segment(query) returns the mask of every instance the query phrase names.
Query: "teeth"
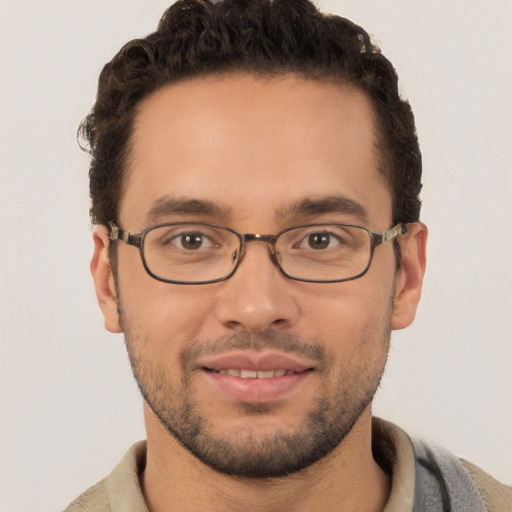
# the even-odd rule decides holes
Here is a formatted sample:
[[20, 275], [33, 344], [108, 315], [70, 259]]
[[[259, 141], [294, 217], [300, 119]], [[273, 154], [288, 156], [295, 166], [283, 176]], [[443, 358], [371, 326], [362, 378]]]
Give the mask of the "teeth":
[[255, 378], [264, 379], [279, 377], [282, 377], [286, 375], [291, 375], [295, 373], [290, 370], [271, 370], [263, 371], [230, 369], [221, 369], [216, 372], [223, 375], [229, 375], [242, 378], [257, 379]]
[[243, 378], [258, 378], [258, 373], [257, 371], [247, 370], [241, 370], [240, 373], [240, 377]]

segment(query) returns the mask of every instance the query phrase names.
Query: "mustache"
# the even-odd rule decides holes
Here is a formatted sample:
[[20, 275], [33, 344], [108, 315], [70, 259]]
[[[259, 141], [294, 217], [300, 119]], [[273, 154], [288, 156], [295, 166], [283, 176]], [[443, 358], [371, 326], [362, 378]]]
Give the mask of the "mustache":
[[270, 330], [261, 333], [255, 334], [244, 331], [212, 340], [195, 341], [191, 346], [183, 351], [181, 355], [181, 364], [183, 369], [193, 366], [194, 362], [198, 357], [207, 355], [210, 356], [238, 350], [242, 350], [259, 352], [271, 349], [287, 353], [292, 353], [315, 361], [321, 366], [326, 366], [328, 359], [325, 348], [322, 344], [314, 341], [307, 341], [294, 334]]

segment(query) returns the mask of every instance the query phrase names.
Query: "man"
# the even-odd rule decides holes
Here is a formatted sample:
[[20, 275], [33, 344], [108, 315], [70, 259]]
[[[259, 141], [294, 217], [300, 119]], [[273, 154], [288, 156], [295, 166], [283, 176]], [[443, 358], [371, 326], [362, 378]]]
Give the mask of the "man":
[[395, 71], [362, 29], [342, 18], [323, 16], [306, 0], [208, 2], [200, 0], [175, 3], [164, 15], [155, 34], [128, 43], [101, 72], [97, 101], [81, 129], [91, 148], [91, 190], [95, 248], [91, 268], [107, 330], [124, 333], [134, 374], [143, 396], [147, 441], [134, 446], [111, 475], [78, 498], [67, 510], [219, 511], [223, 510], [362, 511], [510, 510], [510, 490], [474, 466], [440, 449], [412, 440], [399, 428], [372, 417], [371, 404], [385, 366], [391, 330], [407, 327], [414, 319], [425, 269], [426, 227], [420, 221], [421, 158], [411, 108], [399, 97]]

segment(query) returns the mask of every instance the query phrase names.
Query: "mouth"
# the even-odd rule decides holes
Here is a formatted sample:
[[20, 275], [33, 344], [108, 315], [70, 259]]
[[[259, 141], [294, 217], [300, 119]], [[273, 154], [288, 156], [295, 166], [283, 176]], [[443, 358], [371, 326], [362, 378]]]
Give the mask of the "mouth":
[[283, 399], [290, 395], [305, 383], [314, 372], [314, 365], [309, 361], [305, 361], [287, 354], [271, 352], [263, 353], [234, 352], [216, 357], [208, 361], [204, 361], [200, 368], [216, 391], [215, 398], [222, 397], [240, 402], [265, 403]]
[[214, 370], [204, 369], [223, 375], [229, 375], [240, 378], [245, 379], [270, 379], [274, 378], [283, 377], [287, 375], [292, 375], [295, 373], [299, 373], [292, 370], [281, 369], [275, 370], [257, 370], [243, 369], [233, 368]]

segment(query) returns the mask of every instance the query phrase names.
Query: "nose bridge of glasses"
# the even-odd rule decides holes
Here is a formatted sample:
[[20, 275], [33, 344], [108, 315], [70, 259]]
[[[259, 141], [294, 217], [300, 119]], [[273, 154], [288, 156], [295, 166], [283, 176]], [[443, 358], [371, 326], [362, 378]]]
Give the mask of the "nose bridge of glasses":
[[273, 263], [278, 264], [276, 256], [275, 245], [278, 237], [275, 235], [248, 234], [247, 234], [242, 234], [242, 248], [240, 257], [242, 258], [245, 253], [246, 249], [248, 243], [254, 242], [258, 242], [267, 244], [269, 249], [269, 255]]

